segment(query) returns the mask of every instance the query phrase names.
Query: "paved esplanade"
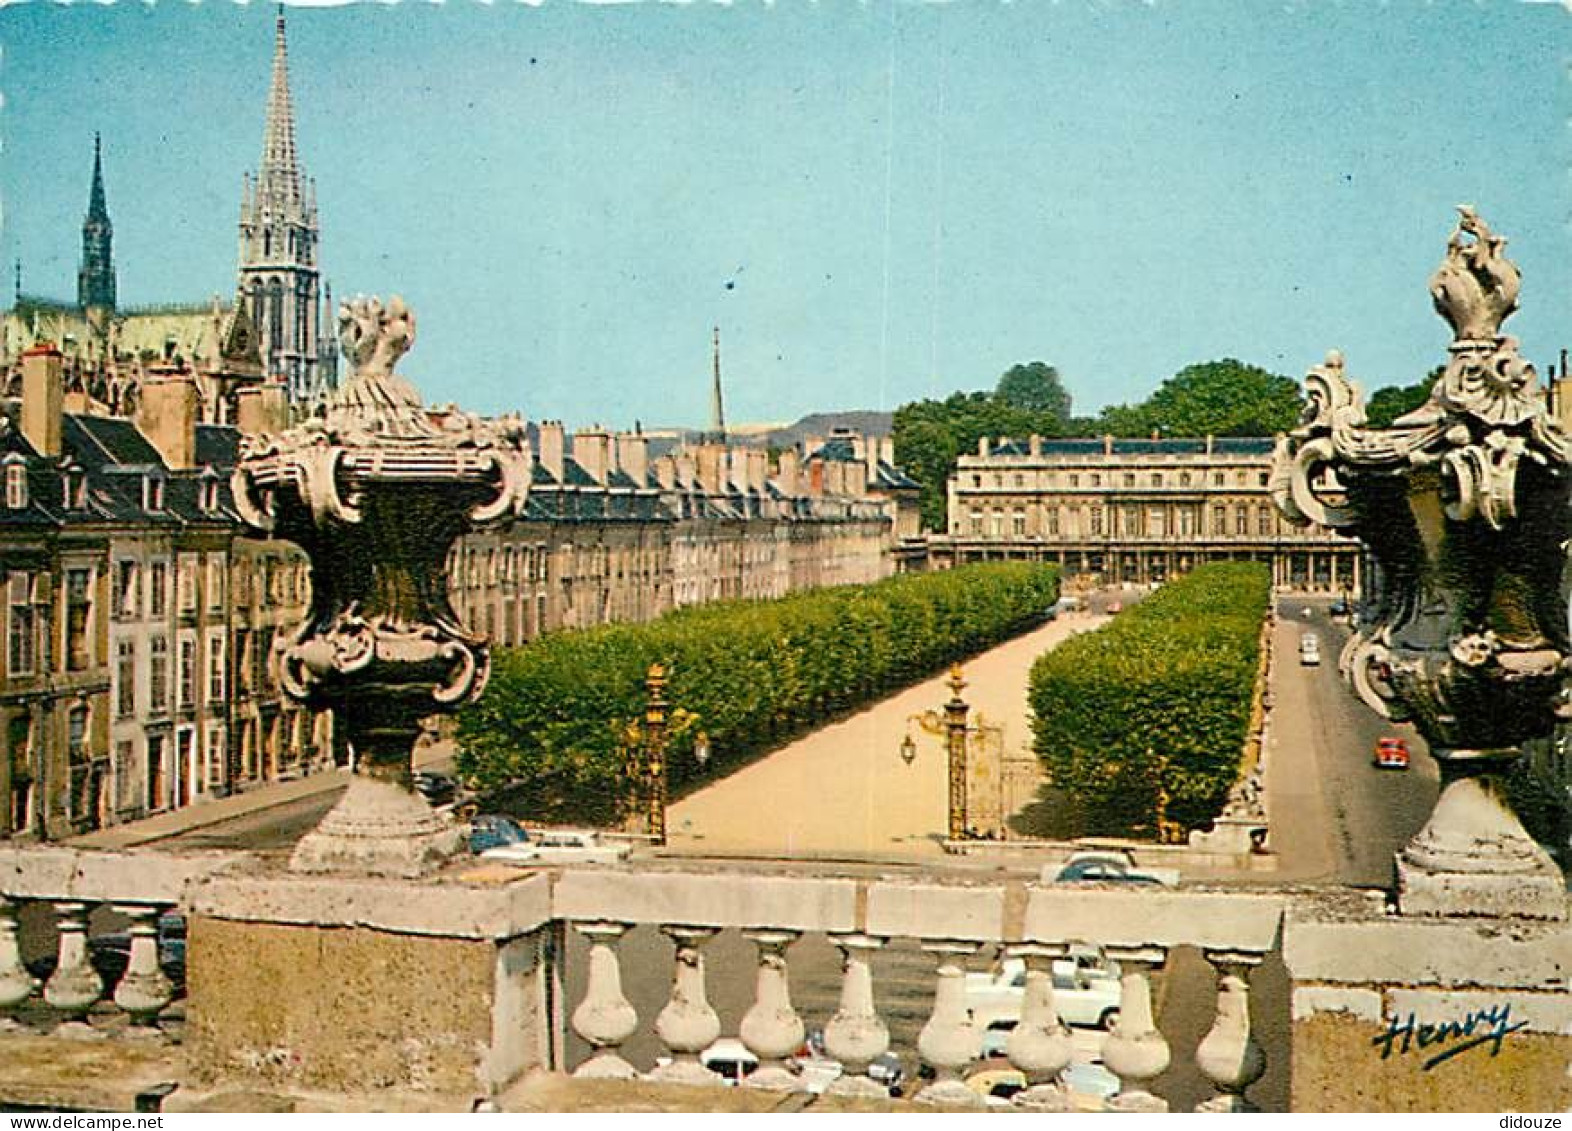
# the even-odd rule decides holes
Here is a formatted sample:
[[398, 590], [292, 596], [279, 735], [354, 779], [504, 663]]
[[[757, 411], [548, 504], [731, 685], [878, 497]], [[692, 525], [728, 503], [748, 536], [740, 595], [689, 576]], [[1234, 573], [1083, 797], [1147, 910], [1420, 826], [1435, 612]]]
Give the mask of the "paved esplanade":
[[[930, 735], [908, 718], [923, 711], [939, 709], [950, 696], [946, 672], [810, 734], [670, 807], [667, 839], [672, 850], [719, 854], [829, 856], [932, 857], [942, 854], [941, 839], [947, 827], [947, 763], [943, 735]], [[1026, 690], [1030, 668], [1037, 657], [1075, 632], [1095, 627], [1106, 619], [1086, 612], [1061, 618], [973, 658], [962, 666], [967, 685], [961, 696], [972, 706], [970, 721], [980, 712], [989, 726], [1001, 726], [1005, 752], [1030, 750], [1031, 736]], [[909, 767], [900, 756], [901, 741], [909, 732], [917, 744], [917, 757]]]

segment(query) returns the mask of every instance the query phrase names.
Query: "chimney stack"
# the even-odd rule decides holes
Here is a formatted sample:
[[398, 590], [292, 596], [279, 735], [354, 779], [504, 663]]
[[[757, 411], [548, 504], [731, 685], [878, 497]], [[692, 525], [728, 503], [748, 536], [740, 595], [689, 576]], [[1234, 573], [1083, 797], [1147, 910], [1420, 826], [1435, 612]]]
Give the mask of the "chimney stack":
[[778, 485], [782, 493], [788, 497], [795, 498], [800, 494], [799, 474], [800, 464], [799, 455], [795, 449], [787, 449], [779, 454], [777, 477]]
[[25, 439], [42, 456], [51, 458], [60, 456], [62, 449], [63, 380], [63, 357], [52, 342], [44, 341], [25, 351], [22, 356], [23, 389], [22, 432]]
[[599, 485], [604, 486], [608, 483], [610, 452], [610, 435], [598, 427], [590, 430], [578, 432], [573, 439], [573, 457], [582, 469]]
[[1042, 437], [1038, 434], [1034, 433], [1029, 436], [1028, 447], [1030, 456], [1035, 458], [1042, 456]]
[[190, 375], [177, 369], [152, 370], [142, 384], [142, 392], [137, 405], [135, 425], [158, 452], [170, 470], [187, 470], [196, 466], [195, 447], [199, 399], [195, 382]]
[[659, 457], [653, 461], [652, 465], [655, 481], [662, 490], [675, 490], [677, 483], [677, 469], [675, 459], [669, 455]]
[[727, 448], [718, 444], [705, 444], [699, 446], [694, 453], [699, 486], [707, 494], [719, 494], [724, 492], [723, 467]]
[[277, 381], [245, 385], [236, 391], [236, 425], [242, 433], [264, 435], [278, 434], [288, 427], [288, 407], [285, 387]]
[[648, 451], [647, 438], [641, 433], [619, 433], [615, 439], [616, 466], [641, 488], [646, 485], [648, 477]]
[[984, 436], [979, 438], [978, 443], [978, 454], [981, 458], [990, 456], [991, 442], [988, 437]]
[[542, 421], [538, 427], [538, 437], [539, 445], [538, 462], [559, 484], [564, 480], [564, 429], [561, 421]]

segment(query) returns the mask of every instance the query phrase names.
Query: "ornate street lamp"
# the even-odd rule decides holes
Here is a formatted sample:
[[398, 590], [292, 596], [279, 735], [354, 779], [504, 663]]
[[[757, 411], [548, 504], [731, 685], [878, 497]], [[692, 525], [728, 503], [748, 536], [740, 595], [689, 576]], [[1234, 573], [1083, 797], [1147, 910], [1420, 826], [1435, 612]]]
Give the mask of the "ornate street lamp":
[[339, 310], [340, 340], [354, 375], [326, 401], [322, 415], [278, 435], [246, 435], [231, 485], [241, 518], [257, 532], [298, 543], [311, 561], [312, 605], [301, 625], [275, 645], [274, 659], [285, 694], [310, 706], [331, 708], [355, 753], [355, 773], [342, 800], [297, 847], [290, 866], [310, 872], [345, 870], [404, 876], [419, 875], [455, 850], [459, 828], [433, 812], [412, 788], [411, 753], [425, 717], [450, 711], [481, 694], [489, 672], [489, 646], [460, 623], [448, 600], [445, 562], [452, 544], [473, 525], [523, 511], [531, 466], [522, 420], [489, 421], [453, 410], [435, 420], [412, 385], [393, 371], [415, 339], [415, 316], [397, 296], [384, 308], [378, 299], [358, 298]]
[[[947, 683], [951, 690], [951, 697], [943, 706], [942, 711], [930, 710], [909, 716], [908, 723], [915, 723], [926, 733], [937, 736], [942, 733], [946, 741], [948, 782], [948, 839], [953, 840], [963, 839], [967, 834], [967, 736], [970, 729], [967, 722], [969, 706], [961, 697], [961, 692], [966, 686], [959, 663], [952, 665]], [[917, 755], [916, 743], [908, 730], [900, 745], [899, 754], [906, 766], [912, 765]]]
[[1569, 440], [1549, 412], [1533, 368], [1499, 327], [1516, 308], [1521, 279], [1500, 238], [1469, 206], [1459, 206], [1460, 218], [1430, 286], [1436, 309], [1455, 331], [1448, 362], [1427, 403], [1383, 430], [1366, 427], [1363, 401], [1336, 351], [1306, 377], [1310, 405], [1300, 426], [1279, 442], [1273, 483], [1275, 503], [1291, 519], [1347, 531], [1369, 546], [1379, 570], [1366, 588], [1362, 622], [1344, 654], [1344, 672], [1363, 699], [1389, 719], [1411, 719], [1429, 743], [1441, 769], [1443, 790], [1432, 817], [1397, 858], [1400, 909], [1410, 914], [1565, 918], [1567, 901], [1560, 871], [1525, 831], [1504, 800], [1502, 779], [1527, 740], [1548, 734], [1569, 713], [1565, 682], [1569, 651], [1566, 601], [1562, 587], [1568, 535]]

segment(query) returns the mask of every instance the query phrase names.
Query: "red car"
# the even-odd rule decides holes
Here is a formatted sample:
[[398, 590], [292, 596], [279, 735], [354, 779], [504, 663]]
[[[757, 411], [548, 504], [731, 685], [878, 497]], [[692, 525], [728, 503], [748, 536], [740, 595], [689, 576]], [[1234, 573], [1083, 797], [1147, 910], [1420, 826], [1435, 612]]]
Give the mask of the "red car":
[[1376, 768], [1408, 769], [1410, 763], [1410, 756], [1405, 740], [1400, 737], [1385, 737], [1378, 740], [1375, 748], [1373, 761]]

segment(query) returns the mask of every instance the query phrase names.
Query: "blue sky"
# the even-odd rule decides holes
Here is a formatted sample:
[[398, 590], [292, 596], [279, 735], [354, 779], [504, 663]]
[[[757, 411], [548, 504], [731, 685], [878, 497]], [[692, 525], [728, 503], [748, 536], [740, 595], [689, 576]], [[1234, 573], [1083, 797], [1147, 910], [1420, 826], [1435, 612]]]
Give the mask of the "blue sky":
[[[301, 159], [318, 184], [324, 270], [337, 295], [402, 293], [419, 316], [419, 341], [403, 367], [430, 400], [584, 424], [700, 425], [707, 416], [710, 326], [721, 325], [731, 421], [789, 420], [812, 410], [886, 407], [959, 388], [988, 388], [1011, 363], [1041, 359], [1058, 366], [1081, 411], [1140, 398], [1186, 363], [1232, 355], [1296, 377], [1336, 345], [1367, 387], [1415, 380], [1443, 358], [1448, 336], [1426, 293], [1459, 202], [1471, 202], [1505, 236], [1524, 274], [1523, 309], [1509, 325], [1541, 369], [1572, 336], [1570, 15], [1557, 5], [1504, 3], [838, 3], [593, 5], [544, 2], [290, 8], [291, 79]], [[94, 129], [102, 131], [122, 304], [199, 299], [233, 290], [240, 177], [259, 161], [272, 43], [272, 6], [20, 5], [0, 10], [2, 262], [22, 258], [26, 292], [73, 296]]]

